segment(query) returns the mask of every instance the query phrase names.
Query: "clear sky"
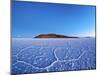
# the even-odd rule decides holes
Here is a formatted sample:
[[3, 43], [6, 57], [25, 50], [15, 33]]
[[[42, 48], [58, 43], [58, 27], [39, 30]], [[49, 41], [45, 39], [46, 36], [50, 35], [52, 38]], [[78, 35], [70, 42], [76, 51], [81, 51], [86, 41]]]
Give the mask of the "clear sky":
[[84, 36], [93, 36], [95, 32], [95, 6], [85, 6], [79, 5], [63, 4], [57, 4], [45, 3], [31, 2], [27, 2], [13, 1], [12, 4], [12, 33], [12, 37], [33, 37], [38, 35], [39, 34], [44, 34], [53, 33], [67, 35]]

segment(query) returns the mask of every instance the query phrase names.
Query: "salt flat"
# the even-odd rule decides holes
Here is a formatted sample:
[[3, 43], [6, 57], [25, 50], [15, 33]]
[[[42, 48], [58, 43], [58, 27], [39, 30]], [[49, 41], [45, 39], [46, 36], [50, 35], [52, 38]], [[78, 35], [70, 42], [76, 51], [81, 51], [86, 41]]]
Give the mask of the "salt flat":
[[74, 38], [68, 39], [70, 38], [62, 39], [42, 39], [26, 38], [13, 38], [12, 41], [12, 51], [11, 49], [12, 55], [11, 54], [12, 61], [11, 68], [12, 74], [23, 74], [32, 73], [47, 72], [64, 71], [83, 70], [88, 70], [95, 69], [96, 67], [96, 53], [95, 42], [95, 38]]

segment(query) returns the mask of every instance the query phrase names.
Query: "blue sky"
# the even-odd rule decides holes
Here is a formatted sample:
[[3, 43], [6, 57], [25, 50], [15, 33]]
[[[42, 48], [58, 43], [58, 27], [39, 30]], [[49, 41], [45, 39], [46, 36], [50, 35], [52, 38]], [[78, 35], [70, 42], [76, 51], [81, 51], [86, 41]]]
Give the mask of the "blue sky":
[[83, 36], [93, 36], [95, 33], [95, 6], [83, 6], [79, 5], [63, 4], [54, 4], [46, 3], [30, 2], [25, 2], [17, 1], [13, 1], [12, 4], [12, 36], [15, 37], [32, 37], [36, 36], [40, 34], [44, 34], [53, 33], [66, 35]]

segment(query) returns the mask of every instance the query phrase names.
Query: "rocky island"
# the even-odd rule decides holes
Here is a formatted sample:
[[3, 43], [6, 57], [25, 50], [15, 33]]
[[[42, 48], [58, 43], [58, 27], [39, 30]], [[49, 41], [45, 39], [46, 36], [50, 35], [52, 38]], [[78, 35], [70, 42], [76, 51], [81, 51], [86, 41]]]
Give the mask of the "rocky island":
[[56, 34], [41, 34], [33, 38], [78, 38], [80, 37], [68, 36]]

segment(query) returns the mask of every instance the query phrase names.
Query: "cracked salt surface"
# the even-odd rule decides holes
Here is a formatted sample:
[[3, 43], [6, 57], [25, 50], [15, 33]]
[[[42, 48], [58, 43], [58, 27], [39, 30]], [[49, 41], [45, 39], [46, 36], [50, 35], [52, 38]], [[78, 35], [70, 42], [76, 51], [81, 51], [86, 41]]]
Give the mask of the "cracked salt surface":
[[70, 39], [37, 39], [29, 38], [31, 39], [23, 38], [15, 38], [17, 39], [13, 39], [12, 42], [12, 74], [25, 74], [32, 73], [47, 72], [64, 71], [75, 70], [94, 69], [96, 68], [96, 64], [95, 43], [95, 38], [86, 38]]

